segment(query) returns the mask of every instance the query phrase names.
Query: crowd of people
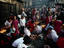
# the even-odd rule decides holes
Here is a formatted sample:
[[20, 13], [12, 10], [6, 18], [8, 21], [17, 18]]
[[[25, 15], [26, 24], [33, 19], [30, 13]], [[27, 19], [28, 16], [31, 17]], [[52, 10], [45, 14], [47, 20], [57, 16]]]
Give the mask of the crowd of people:
[[1, 46], [0, 47], [7, 48], [11, 47], [12, 48], [64, 48], [63, 45], [64, 47], [64, 23], [63, 25], [64, 21], [64, 18], [63, 20], [64, 16], [64, 8], [61, 9], [60, 7], [52, 8], [48, 7], [50, 8], [43, 7], [42, 9], [32, 8], [34, 9], [28, 8], [29, 9], [25, 8], [27, 9], [22, 8], [21, 11], [22, 12], [18, 12], [20, 13], [16, 16], [15, 15], [7, 17], [7, 19], [4, 24], [6, 26], [2, 28], [5, 28], [7, 30], [6, 33], [7, 34], [0, 34], [0, 44]]

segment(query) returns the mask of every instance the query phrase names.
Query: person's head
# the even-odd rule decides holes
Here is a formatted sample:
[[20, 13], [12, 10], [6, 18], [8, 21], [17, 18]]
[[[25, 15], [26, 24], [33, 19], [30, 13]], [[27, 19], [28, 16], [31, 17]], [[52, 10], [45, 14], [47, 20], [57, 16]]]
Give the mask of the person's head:
[[9, 18], [9, 22], [13, 21], [11, 20], [13, 19]]
[[29, 37], [33, 40], [36, 40], [39, 34], [36, 32], [32, 32], [31, 36]]
[[27, 28], [27, 29], [31, 30], [31, 27], [30, 26], [26, 26]]
[[26, 9], [22, 8], [21, 11], [24, 11]]
[[14, 16], [14, 20], [16, 20], [16, 16]]
[[50, 26], [47, 30], [47, 33], [50, 33], [52, 29]]
[[24, 35], [24, 44], [29, 45], [31, 42], [31, 38], [30, 37], [26, 35], [25, 37]]

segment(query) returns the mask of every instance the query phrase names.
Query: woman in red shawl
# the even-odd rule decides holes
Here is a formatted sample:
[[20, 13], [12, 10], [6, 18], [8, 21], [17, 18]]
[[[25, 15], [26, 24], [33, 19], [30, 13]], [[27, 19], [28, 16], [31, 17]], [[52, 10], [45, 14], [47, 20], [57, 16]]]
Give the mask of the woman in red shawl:
[[16, 16], [14, 16], [13, 24], [16, 30], [16, 33], [19, 34], [18, 25], [18, 19], [17, 21]]

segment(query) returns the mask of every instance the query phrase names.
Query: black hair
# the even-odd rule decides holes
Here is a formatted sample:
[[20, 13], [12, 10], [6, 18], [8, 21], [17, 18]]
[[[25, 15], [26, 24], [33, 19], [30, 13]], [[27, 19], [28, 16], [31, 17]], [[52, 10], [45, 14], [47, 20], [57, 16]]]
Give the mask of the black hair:
[[34, 23], [34, 20], [30, 21], [33, 23]]
[[30, 29], [31, 27], [27, 25], [23, 28], [25, 28]]
[[29, 29], [32, 27], [28, 26], [26, 27]]
[[52, 20], [51, 22], [49, 22], [50, 25], [54, 25], [53, 24]]
[[41, 25], [43, 23], [41, 22], [37, 25]]
[[48, 28], [47, 30], [52, 30], [52, 28]]
[[40, 34], [35, 31], [30, 34], [34, 35], [38, 35]]
[[30, 37], [26, 35], [24, 38], [24, 44], [30, 44], [31, 42], [31, 38]]

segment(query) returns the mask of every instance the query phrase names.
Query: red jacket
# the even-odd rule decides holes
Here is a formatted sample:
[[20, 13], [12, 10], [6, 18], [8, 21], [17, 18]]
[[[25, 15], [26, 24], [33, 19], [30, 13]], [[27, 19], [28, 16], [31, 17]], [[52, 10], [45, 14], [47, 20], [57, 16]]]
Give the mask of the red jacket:
[[58, 47], [60, 48], [64, 48], [64, 37], [60, 37], [57, 42]]
[[31, 30], [29, 31], [33, 32], [34, 28], [34, 22], [33, 24], [30, 20], [27, 24], [30, 28], [31, 26]]
[[57, 19], [54, 23], [54, 28], [57, 33], [60, 33], [61, 31], [61, 29], [62, 21], [57, 21]]

